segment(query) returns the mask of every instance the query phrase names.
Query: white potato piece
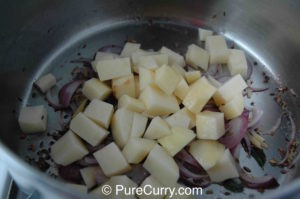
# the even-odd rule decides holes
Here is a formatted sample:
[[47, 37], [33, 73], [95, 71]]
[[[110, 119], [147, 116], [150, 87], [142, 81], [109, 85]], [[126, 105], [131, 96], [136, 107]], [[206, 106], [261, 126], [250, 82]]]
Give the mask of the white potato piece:
[[78, 113], [71, 121], [70, 125], [70, 129], [80, 137], [87, 142], [93, 146], [95, 146], [102, 142], [107, 136], [109, 133], [110, 132], [95, 123], [82, 113]]
[[179, 106], [176, 97], [172, 95], [168, 95], [155, 86], [151, 85], [152, 86], [149, 86], [145, 89], [143, 91], [140, 95], [140, 100], [143, 101], [146, 107], [146, 113], [153, 116], [164, 115], [168, 115], [175, 112], [179, 110]]
[[188, 129], [190, 124], [190, 119], [187, 115], [181, 114], [180, 113], [178, 110], [177, 112], [166, 118], [165, 120], [171, 128], [172, 127], [180, 127]]
[[[111, 199], [136, 199], [135, 195], [125, 195], [125, 194], [124, 190], [122, 191], [118, 191], [118, 195], [116, 192], [117, 185], [121, 185], [125, 188], [124, 189], [133, 189], [137, 187], [137, 184], [130, 179], [125, 175], [121, 175], [119, 176], [115, 176], [111, 177], [108, 181], [100, 186], [99, 186], [90, 192], [89, 194], [96, 198]], [[104, 194], [103, 191], [108, 189], [103, 189], [104, 186], [108, 186], [111, 187], [111, 193], [107, 195]]]
[[186, 80], [189, 85], [193, 84], [194, 82], [201, 78], [201, 72], [199, 71], [187, 71], [189, 72], [185, 72], [184, 76]]
[[135, 164], [137, 164], [144, 160], [145, 156], [146, 157], [156, 144], [157, 143], [153, 140], [149, 139], [132, 137], [133, 138], [130, 138], [124, 147], [122, 151], [122, 152], [128, 163]]
[[198, 32], [200, 41], [206, 41], [206, 39], [207, 37], [212, 35], [213, 33], [213, 31], [201, 28], [198, 28]]
[[140, 49], [139, 48], [136, 52], [132, 53], [131, 58], [134, 68], [134, 72], [139, 73], [138, 69], [140, 69], [137, 66], [138, 60], [140, 57], [148, 55], [155, 55], [159, 53], [155, 52], [147, 51]]
[[114, 139], [117, 144], [120, 148], [123, 148], [130, 136], [133, 120], [133, 112], [124, 108], [121, 108], [116, 111], [113, 116], [111, 125], [112, 133]]
[[184, 68], [183, 67], [176, 64], [175, 64], [171, 66], [172, 69], [183, 77], [184, 77], [184, 76], [186, 72]]
[[159, 139], [158, 141], [167, 152], [172, 156], [176, 155], [176, 154], [192, 141], [196, 136], [193, 131], [185, 128], [179, 127], [175, 127], [171, 129], [172, 133], [172, 134]]
[[178, 179], [179, 179], [179, 169], [176, 163], [172, 157], [160, 146], [156, 145], [151, 151], [148, 156], [143, 165], [144, 168], [158, 181], [165, 186], [172, 186], [176, 184]]
[[168, 48], [164, 46], [160, 49], [160, 53], [165, 54], [169, 55], [168, 56], [168, 64], [171, 65], [177, 64], [178, 65], [184, 67], [182, 66], [186, 66], [185, 65], [184, 57]]
[[93, 155], [96, 159], [100, 166], [104, 174], [107, 176], [119, 175], [124, 173], [130, 170], [131, 168], [120, 150], [117, 145], [113, 142], [112, 142], [96, 152]]
[[241, 50], [240, 50], [233, 49], [229, 50], [228, 64], [227, 65], [231, 75], [232, 76], [239, 74], [243, 76], [244, 77], [246, 77], [248, 68], [247, 61], [244, 52]]
[[70, 183], [66, 183], [65, 185], [73, 189], [75, 189], [81, 192], [86, 193], [87, 193], [88, 189], [86, 186], [79, 184]]
[[224, 113], [208, 111], [203, 111], [196, 115], [196, 122], [197, 138], [201, 139], [216, 140], [218, 139], [225, 134], [225, 130]]
[[161, 118], [158, 116], [154, 118], [153, 118], [147, 129], [145, 133], [144, 138], [153, 139], [158, 139], [171, 134], [171, 131], [166, 121], [165, 121]]
[[103, 172], [99, 166], [91, 166], [80, 169], [80, 173], [85, 184], [88, 189], [89, 189], [96, 185], [97, 183], [96, 176], [98, 175], [102, 176], [104, 175]]
[[157, 86], [168, 95], [171, 95], [174, 91], [176, 88], [182, 77], [177, 73], [170, 67], [166, 65], [164, 65], [159, 68], [159, 69], [156, 70], [155, 75], [154, 82], [156, 85]]
[[225, 37], [220, 35], [216, 36], [208, 36], [206, 37], [205, 48], [209, 53], [210, 60], [210, 64], [226, 64], [228, 60], [228, 57], [229, 53], [225, 39]]
[[147, 116], [141, 115], [143, 114], [135, 113], [134, 112], [132, 126], [131, 130], [130, 137], [142, 137], [145, 131], [148, 120]]
[[158, 68], [159, 67], [154, 58], [150, 55], [151, 56], [142, 56], [138, 58], [137, 67], [139, 68], [144, 67], [142, 68], [146, 68], [150, 70], [154, 70]]
[[106, 60], [111, 60], [119, 57], [119, 55], [117, 54], [106, 52], [102, 52], [100, 51], [96, 53], [94, 61], [91, 62], [91, 63], [93, 70], [97, 72], [97, 71], [96, 67], [99, 61]]
[[237, 170], [235, 161], [230, 152], [229, 149], [226, 149], [222, 156], [215, 166], [206, 171], [213, 183], [214, 182], [221, 182], [228, 179], [235, 178], [239, 177], [239, 174]]
[[58, 140], [51, 146], [51, 151], [50, 155], [53, 160], [58, 164], [65, 166], [70, 164], [78, 160], [79, 160], [89, 153], [88, 151], [80, 139], [70, 130], [66, 133]]
[[223, 105], [227, 103], [232, 99], [238, 94], [242, 92], [246, 87], [247, 89], [247, 85], [246, 83], [240, 74], [239, 74], [237, 75], [236, 75], [224, 83], [222, 86], [218, 88], [213, 97], [214, 100], [217, 105], [219, 106]]
[[99, 99], [93, 99], [90, 103], [86, 108], [84, 112], [85, 115], [90, 119], [94, 121], [94, 122], [107, 129], [109, 126], [114, 109], [112, 105], [106, 102], [98, 100]]
[[149, 55], [153, 57], [153, 58], [156, 62], [159, 67], [163, 66], [164, 65], [168, 65], [168, 55], [166, 54], [156, 54], [152, 55]]
[[119, 98], [118, 104], [118, 108], [125, 108], [134, 112], [136, 112], [140, 113], [144, 111], [145, 111], [145, 106], [143, 102], [141, 100], [137, 99], [134, 98], [127, 95], [121, 95], [123, 96]]
[[158, 189], [164, 186], [156, 180], [152, 175], [150, 175], [143, 181], [139, 187], [140, 187], [144, 190], [145, 188], [145, 193], [143, 193], [140, 195], [138, 195], [138, 198], [141, 199], [163, 199], [165, 195], [166, 194], [156, 195], [152, 194], [148, 194], [149, 191], [148, 191], [147, 187], [151, 187], [157, 189]]
[[189, 85], [187, 83], [184, 79], [185, 78], [181, 78], [180, 82], [177, 85], [174, 91], [174, 95], [180, 99], [181, 100], [183, 100], [187, 94], [189, 90]]
[[197, 140], [193, 142], [192, 142], [189, 149], [189, 152], [198, 162], [206, 171], [211, 168], [214, 167], [221, 158], [225, 151], [225, 146], [222, 144], [216, 141], [212, 140]]
[[91, 78], [91, 79], [85, 82], [82, 89], [82, 93], [90, 100], [97, 99], [104, 100], [110, 95], [112, 91], [110, 87], [109, 87], [105, 84], [99, 80], [95, 78]]
[[207, 51], [194, 44], [192, 44], [188, 46], [188, 49], [185, 56], [186, 62], [186, 63], [195, 68], [200, 68], [206, 71], [208, 67], [209, 55]]
[[138, 98], [140, 94], [140, 88], [139, 83], [140, 85], [139, 81], [139, 77], [138, 76], [134, 76], [135, 86], [135, 92], [136, 96], [134, 97]]
[[[190, 111], [186, 108], [185, 107], [181, 109], [169, 117], [174, 117], [174, 122], [172, 122], [168, 125], [171, 125], [172, 127], [172, 123], [180, 122], [179, 121], [179, 119], [184, 118], [189, 118], [189, 124], [187, 128], [191, 129], [191, 128], [195, 127], [196, 123], [196, 115]], [[181, 124], [185, 124], [184, 126], [186, 125], [185, 123], [181, 123]], [[186, 120], [188, 119], [183, 119]], [[181, 125], [182, 126], [183, 128], [183, 125]]]
[[46, 130], [47, 128], [47, 112], [46, 108], [42, 105], [39, 105], [37, 106], [23, 107], [20, 112], [18, 119], [18, 122], [21, 129], [23, 133], [27, 133], [29, 134], [42, 132]]
[[136, 96], [135, 91], [135, 83], [133, 74], [129, 74], [131, 75], [128, 75], [114, 79], [112, 81], [112, 87], [113, 95], [118, 99], [124, 95], [129, 95], [127, 96], [135, 97]]
[[139, 68], [139, 90], [142, 91], [147, 87], [152, 84], [154, 83], [155, 72], [152, 71], [148, 69], [144, 68]]
[[224, 113], [226, 119], [228, 120], [232, 119], [241, 115], [244, 109], [244, 100], [243, 95], [242, 93], [238, 93], [234, 98], [224, 105], [219, 107], [219, 110]]
[[47, 74], [41, 77], [36, 81], [35, 81], [34, 85], [43, 93], [45, 93], [51, 88], [56, 85], [56, 79], [54, 75], [50, 73]]
[[130, 57], [132, 54], [133, 53], [137, 51], [139, 49], [140, 49], [141, 44], [136, 43], [126, 42], [126, 43], [123, 48], [123, 49], [120, 54], [121, 57]]
[[190, 89], [188, 93], [184, 99], [183, 102], [183, 103], [187, 109], [188, 108], [191, 112], [196, 113], [200, 112], [208, 101], [212, 97], [216, 90], [216, 88], [209, 83], [205, 77], [200, 78], [202, 79], [197, 80], [194, 84], [190, 86]]
[[128, 75], [132, 74], [131, 73], [131, 66], [130, 59], [128, 58], [118, 58], [111, 60], [107, 60], [99, 61], [96, 66], [99, 78], [102, 81], [109, 80], [120, 77]]

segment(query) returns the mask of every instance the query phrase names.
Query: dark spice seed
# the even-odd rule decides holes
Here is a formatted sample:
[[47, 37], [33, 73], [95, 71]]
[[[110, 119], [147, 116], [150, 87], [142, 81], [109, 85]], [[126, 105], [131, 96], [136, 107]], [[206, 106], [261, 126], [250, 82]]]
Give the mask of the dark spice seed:
[[251, 171], [248, 167], [244, 166], [243, 168], [246, 172], [250, 173]]
[[22, 98], [18, 97], [17, 96], [17, 100], [20, 102], [24, 101], [23, 100]]
[[257, 62], [255, 60], [253, 64], [256, 66], [257, 64]]
[[42, 142], [41, 140], [39, 147], [42, 148], [43, 148], [44, 144], [43, 140]]
[[224, 195], [229, 196], [230, 194], [230, 192], [224, 192]]
[[226, 16], [226, 12], [224, 10], [223, 15], [224, 16]]
[[36, 97], [36, 93], [34, 91], [31, 95], [32, 98], [35, 98]]

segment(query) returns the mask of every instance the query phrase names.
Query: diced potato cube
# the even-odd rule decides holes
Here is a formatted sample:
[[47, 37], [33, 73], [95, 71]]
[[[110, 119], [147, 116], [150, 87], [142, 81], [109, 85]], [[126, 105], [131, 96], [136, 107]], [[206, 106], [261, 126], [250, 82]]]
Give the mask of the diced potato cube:
[[226, 64], [228, 60], [228, 56], [229, 54], [224, 36], [219, 35], [217, 36], [210, 36], [206, 37], [206, 41], [205, 46], [206, 49], [209, 53], [210, 60], [210, 64]]
[[134, 113], [133, 118], [132, 126], [131, 130], [130, 137], [139, 137], [143, 136], [143, 135], [145, 131], [148, 120], [148, 118], [147, 117], [143, 115], [138, 113]]
[[138, 98], [140, 94], [140, 88], [139, 83], [140, 85], [139, 81], [139, 77], [138, 76], [134, 76], [135, 86], [135, 92], [136, 96], [134, 96]]
[[190, 85], [196, 81], [201, 78], [201, 72], [199, 71], [189, 71], [185, 73], [184, 76], [188, 84]]
[[186, 115], [180, 113], [182, 112], [177, 111], [177, 112], [166, 118], [165, 120], [171, 128], [172, 127], [180, 127], [188, 129], [190, 124], [190, 118]]
[[99, 126], [82, 113], [79, 113], [77, 116], [72, 119], [70, 125], [70, 129], [74, 132], [80, 137], [93, 146], [95, 146], [102, 142], [107, 136], [109, 133], [107, 130], [100, 126]]
[[189, 117], [190, 121], [189, 129], [190, 128], [192, 128], [196, 126], [196, 115], [190, 111], [186, 108], [182, 108], [182, 109], [178, 111], [178, 114], [181, 114]]
[[177, 97], [181, 100], [183, 100], [187, 94], [189, 90], [189, 86], [185, 80], [183, 79], [185, 78], [181, 78], [180, 82], [177, 85], [177, 86], [174, 91], [174, 95]]
[[196, 121], [197, 137], [200, 139], [216, 140], [220, 138], [221, 136], [225, 134], [224, 113], [207, 111], [203, 111], [205, 112], [200, 112], [196, 117]]
[[103, 100], [105, 99], [111, 94], [112, 90], [108, 86], [97, 79], [96, 78], [92, 78], [84, 83], [83, 87], [82, 92], [89, 100], [98, 99]]
[[160, 50], [161, 53], [169, 55], [168, 56], [168, 64], [171, 65], [177, 64], [178, 65], [184, 67], [182, 66], [186, 66], [185, 65], [184, 57], [168, 48], [163, 46]]
[[232, 49], [229, 51], [228, 64], [228, 68], [230, 72], [231, 76], [238, 74], [242, 75], [244, 78], [247, 74], [248, 67], [247, 65], [247, 61], [244, 52], [241, 50]]
[[70, 164], [82, 158], [89, 153], [88, 152], [88, 151], [82, 142], [73, 132], [69, 130], [67, 133], [66, 133], [58, 140], [52, 145], [50, 154], [53, 160], [58, 164], [65, 166]]
[[45, 131], [47, 127], [47, 111], [43, 105], [38, 105], [40, 106], [23, 107], [20, 112], [18, 120], [19, 125], [23, 133], [37, 133]]
[[216, 88], [211, 85], [210, 84], [205, 77], [202, 77], [202, 78], [198, 80], [191, 86], [189, 91], [185, 98], [184, 97], [183, 104], [184, 104], [186, 108], [188, 108], [191, 112], [196, 113], [200, 112], [208, 101], [212, 97], [216, 90]]
[[136, 52], [132, 53], [131, 58], [132, 62], [134, 66], [134, 71], [137, 73], [138, 73], [138, 67], [135, 67], [136, 66], [137, 66], [138, 61], [139, 57], [147, 55], [153, 55], [157, 54], [157, 52], [153, 52], [147, 51], [140, 49], [139, 48]]
[[143, 166], [157, 181], [166, 186], [171, 186], [176, 184], [179, 177], [179, 169], [176, 163], [172, 157], [160, 146], [156, 145], [151, 151], [148, 156], [143, 165]]
[[147, 129], [145, 133], [144, 138], [154, 139], [158, 139], [160, 138], [171, 134], [171, 131], [168, 125], [164, 120], [157, 116], [158, 117], [153, 118]]
[[229, 149], [226, 149], [221, 158], [214, 167], [210, 168], [207, 172], [212, 182], [221, 182], [228, 179], [235, 178], [239, 177], [239, 174], [235, 165], [235, 161], [230, 152]]
[[195, 140], [190, 146], [189, 151], [190, 153], [206, 171], [216, 165], [216, 164], [221, 158], [225, 151], [225, 146], [222, 144], [216, 141], [212, 140]]
[[131, 137], [124, 147], [122, 152], [128, 163], [135, 164], [137, 164], [141, 162], [148, 154], [156, 144], [156, 143], [154, 140], [142, 138], [135, 138]]
[[110, 176], [117, 175], [124, 173], [130, 170], [131, 168], [129, 164], [127, 162], [125, 158], [120, 150], [117, 145], [113, 142], [104, 147], [93, 154], [100, 166], [106, 176]]
[[128, 140], [129, 139], [132, 126], [133, 118], [133, 112], [130, 111], [124, 108], [120, 108], [122, 109], [118, 109], [113, 116], [111, 125], [112, 133], [114, 139], [117, 144], [122, 149]]
[[152, 71], [148, 69], [144, 68], [140, 67], [142, 68], [139, 68], [139, 87], [140, 91], [144, 90], [145, 88], [153, 83], [154, 83], [154, 81], [155, 73]]
[[223, 105], [227, 103], [232, 99], [238, 94], [242, 92], [247, 86], [246, 82], [244, 80], [240, 74], [236, 75], [224, 83], [222, 86], [218, 88], [213, 97], [214, 100], [217, 105], [219, 106]]
[[[126, 195], [124, 190], [122, 191], [121, 191], [116, 190], [116, 189], [118, 185], [122, 185], [126, 190], [132, 189], [132, 190], [137, 187], [137, 184], [130, 179], [125, 175], [121, 175], [119, 176], [114, 176], [110, 178], [107, 182], [100, 186], [99, 186], [90, 192], [91, 195], [96, 198], [111, 199], [120, 199], [118, 198], [125, 199], [136, 199], [135, 195], [134, 194], [128, 195], [129, 194]], [[111, 187], [111, 193], [107, 195], [103, 193], [103, 190], [107, 190], [108, 189], [103, 189], [104, 186], [108, 186]]]
[[186, 63], [195, 68], [197, 68], [199, 67], [206, 71], [208, 67], [209, 55], [207, 51], [194, 44], [192, 44], [188, 46], [188, 49], [185, 56], [186, 60]]
[[206, 41], [206, 39], [207, 37], [212, 35], [213, 33], [213, 31], [208, 30], [200, 28], [198, 28], [198, 32], [200, 41]]
[[94, 121], [94, 122], [107, 129], [109, 126], [114, 109], [112, 105], [103, 101], [101, 101], [97, 99], [93, 99], [90, 103], [86, 108], [84, 112], [85, 115], [90, 119]]
[[112, 79], [128, 75], [132, 74], [131, 73], [131, 68], [130, 59], [128, 58], [115, 58], [117, 59], [109, 60], [98, 61], [96, 68], [97, 68], [98, 75], [101, 81], [109, 80]]
[[[89, 166], [91, 167], [86, 167], [80, 170], [80, 173], [85, 184], [88, 189], [91, 188], [97, 184], [96, 176], [102, 176], [104, 175], [100, 167], [98, 166]], [[105, 180], [104, 178], [103, 180]]]
[[143, 102], [141, 100], [137, 99], [134, 98], [127, 95], [121, 95], [123, 96], [119, 98], [118, 104], [118, 108], [125, 108], [134, 112], [136, 112], [140, 113], [144, 111], [145, 111], [145, 106]]
[[135, 83], [133, 74], [132, 74], [118, 78], [112, 80], [112, 90], [114, 95], [118, 100], [121, 96], [125, 95], [132, 96], [130, 97], [135, 97]]
[[[195, 127], [196, 121], [196, 115], [188, 110], [187, 108], [183, 108], [181, 109], [172, 115], [167, 118], [166, 117], [166, 120], [168, 122], [169, 126], [175, 126], [176, 123], [179, 123], [181, 127], [192, 128]], [[187, 120], [186, 118], [190, 119], [189, 120], [189, 122], [188, 127], [186, 127]], [[169, 123], [167, 120], [169, 120], [168, 118], [173, 118], [171, 122], [170, 120]], [[179, 120], [184, 120], [184, 122], [179, 122]], [[186, 119], [183, 119], [184, 118]]]
[[220, 111], [224, 113], [225, 114], [225, 118], [228, 120], [232, 119], [241, 115], [244, 109], [244, 100], [243, 95], [242, 93], [238, 93], [234, 98], [224, 105], [219, 107]]
[[142, 182], [140, 186], [142, 189], [142, 190], [146, 189], [145, 192], [138, 196], [139, 199], [163, 199], [165, 195], [163, 192], [161, 195], [148, 194], [147, 187], [151, 187], [157, 189], [161, 188], [162, 186], [163, 188], [163, 185], [157, 181], [154, 177], [150, 175], [151, 176], [149, 176]]
[[166, 54], [153, 54], [155, 55], [151, 55], [154, 59], [158, 65], [159, 67], [164, 65], [168, 65], [168, 55]]
[[183, 77], [184, 77], [184, 76], [186, 72], [184, 68], [183, 67], [176, 64], [175, 64], [171, 66], [172, 69]]
[[170, 95], [173, 93], [181, 79], [180, 75], [179, 75], [170, 67], [166, 65], [164, 65], [157, 70], [156, 70], [154, 82], [158, 87], [168, 95]]
[[171, 129], [172, 133], [172, 134], [159, 139], [158, 141], [163, 147], [166, 151], [168, 151], [171, 156], [174, 156], [195, 138], [195, 136], [196, 136], [192, 130], [187, 129], [180, 127], [175, 127]]
[[111, 60], [119, 57], [119, 55], [117, 54], [105, 52], [103, 52], [100, 51], [96, 53], [94, 61], [91, 62], [91, 63], [93, 70], [97, 72], [97, 71], [96, 67], [99, 61], [107, 60]]
[[41, 77], [34, 83], [37, 88], [42, 92], [45, 93], [52, 87], [56, 85], [56, 79], [54, 75], [50, 73]]
[[140, 98], [144, 103], [146, 107], [146, 113], [153, 116], [164, 115], [168, 115], [175, 112], [179, 110], [179, 106], [175, 96], [171, 95], [168, 95], [163, 92], [158, 88], [156, 86], [150, 85], [152, 86], [149, 86], [145, 89], [143, 91], [140, 95]]
[[142, 68], [140, 67], [146, 68], [150, 70], [154, 70], [158, 68], [159, 67], [158, 65], [152, 56], [142, 56], [140, 57], [139, 57], [137, 65], [138, 68]]
[[79, 184], [70, 183], [66, 183], [65, 185], [73, 189], [75, 189], [81, 192], [86, 193], [88, 192], [86, 191], [88, 191], [86, 186]]
[[126, 42], [126, 44], [124, 46], [122, 51], [121, 52], [120, 56], [123, 57], [130, 57], [132, 54], [133, 53], [137, 51], [139, 49], [140, 49], [141, 44], [136, 43]]

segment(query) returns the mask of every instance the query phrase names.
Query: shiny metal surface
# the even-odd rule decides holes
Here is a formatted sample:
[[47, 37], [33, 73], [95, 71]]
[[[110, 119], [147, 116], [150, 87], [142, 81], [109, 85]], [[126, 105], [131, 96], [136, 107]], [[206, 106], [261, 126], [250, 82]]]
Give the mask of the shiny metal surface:
[[[29, 192], [36, 188], [45, 198], [79, 198], [81, 194], [69, 189], [32, 167], [22, 160], [27, 155], [35, 157], [36, 152], [28, 152], [27, 148], [30, 143], [37, 145], [43, 140], [46, 146], [51, 140], [45, 134], [27, 137], [24, 141], [19, 139], [20, 133], [17, 122], [18, 110], [23, 105], [46, 104], [42, 97], [31, 98], [33, 81], [42, 74], [51, 71], [59, 77], [65, 77], [58, 83], [61, 85], [68, 81], [70, 71], [79, 64], [69, 63], [73, 59], [78, 58], [78, 53], [83, 57], [91, 58], [98, 48], [107, 44], [123, 44], [128, 36], [143, 44], [141, 48], [157, 50], [162, 44], [182, 53], [186, 52], [186, 47], [191, 43], [202, 45], [197, 39], [197, 27], [206, 27], [212, 29], [217, 33], [225, 35], [228, 39], [228, 46], [234, 46], [245, 50], [249, 61], [258, 63], [251, 78], [257, 87], [265, 86], [261, 73], [264, 71], [272, 77], [268, 85], [270, 89], [267, 93], [254, 94], [249, 103], [254, 101], [257, 106], [265, 110], [266, 115], [260, 125], [262, 129], [269, 129], [274, 123], [280, 113], [280, 108], [269, 94], [275, 90], [280, 84], [293, 88], [296, 93], [300, 93], [300, 85], [297, 81], [300, 71], [298, 67], [300, 63], [300, 28], [299, 24], [300, 14], [300, 4], [296, 1], [242, 1], [238, 0], [230, 1], [133, 1], [99, 1], [87, 0], [83, 2], [78, 0], [68, 1], [42, 1], [34, 0], [26, 2], [17, 0], [8, 2], [3, 2], [0, 11], [0, 89], [2, 93], [0, 100], [0, 155], [0, 160], [7, 164], [11, 173], [18, 183], [22, 185]], [[272, 198], [285, 196], [294, 192], [300, 188], [298, 165], [292, 170], [286, 174], [281, 174], [280, 168], [271, 167], [267, 162], [263, 172], [252, 159], [248, 160], [242, 152], [242, 164], [247, 164], [255, 174], [260, 175], [267, 173], [274, 175], [282, 185], [277, 191], [266, 191], [262, 194], [248, 189], [242, 194], [232, 194], [229, 198], [266, 197], [270, 194]], [[277, 150], [279, 146], [285, 147], [284, 137], [290, 125], [286, 122], [275, 137], [265, 137], [269, 146], [266, 152], [268, 160], [279, 155]], [[288, 94], [286, 98], [289, 108], [293, 113], [298, 129], [300, 125], [299, 99]], [[207, 189], [214, 189], [214, 195], [200, 196], [212, 198], [226, 198], [224, 188], [217, 185], [213, 185]], [[58, 128], [56, 113], [49, 109], [48, 131]]]

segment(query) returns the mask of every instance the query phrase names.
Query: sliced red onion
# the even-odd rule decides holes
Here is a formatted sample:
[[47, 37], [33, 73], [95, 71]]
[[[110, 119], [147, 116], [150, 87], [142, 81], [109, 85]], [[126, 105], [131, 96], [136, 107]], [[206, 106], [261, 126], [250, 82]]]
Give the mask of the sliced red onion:
[[221, 83], [224, 83], [228, 81], [231, 77], [232, 76], [227, 75], [223, 75], [225, 76], [222, 76], [216, 79]]
[[82, 167], [78, 165], [74, 164], [71, 164], [67, 166], [60, 166], [58, 170], [59, 176], [63, 178], [64, 180], [75, 183], [80, 183], [82, 180], [81, 173], [80, 175], [80, 170]]
[[94, 171], [94, 176], [97, 184], [100, 185], [107, 181], [108, 179], [104, 174], [101, 168], [100, 167], [95, 170]]
[[178, 165], [181, 176], [187, 178], [191, 178], [195, 180], [200, 180], [204, 178], [206, 178], [209, 176], [206, 174], [198, 174], [191, 171], [184, 166], [184, 164], [178, 161], [176, 161]]
[[215, 76], [218, 71], [218, 65], [216, 64], [211, 64], [213, 65], [209, 65], [208, 69], [205, 74], [205, 75], [214, 76]]
[[231, 149], [238, 145], [247, 133], [248, 123], [249, 112], [245, 110], [244, 111], [241, 116], [238, 117], [231, 120], [228, 124], [229, 126], [230, 124], [230, 131], [228, 132], [222, 137], [218, 140], [222, 143], [228, 148]]
[[78, 80], [74, 80], [64, 85], [60, 90], [58, 95], [59, 97], [59, 103], [64, 107], [68, 107], [70, 105], [71, 99], [73, 95], [78, 88], [83, 82], [84, 81]]
[[239, 159], [241, 148], [241, 144], [239, 144], [237, 145], [231, 149], [230, 150], [230, 151], [234, 158]]
[[192, 167], [196, 170], [202, 171], [203, 169], [199, 163], [184, 149], [179, 152], [178, 152], [174, 158], [180, 162], [187, 164], [191, 167]]
[[142, 184], [140, 183], [143, 182], [145, 178], [146, 178], [150, 175], [147, 171], [143, 166], [142, 164], [138, 164], [136, 165], [132, 165], [132, 166], [131, 170], [127, 173], [126, 174], [128, 177], [136, 183], [138, 184]]
[[280, 117], [276, 120], [275, 125], [270, 129], [263, 133], [263, 134], [268, 135], [272, 135], [273, 136], [278, 128], [280, 127], [283, 115], [285, 114], [281, 113]]
[[270, 87], [260, 88], [256, 88], [249, 86], [248, 88], [253, 92], [263, 92], [268, 90], [269, 88]]
[[118, 45], [108, 45], [101, 47], [98, 51], [104, 52], [108, 52], [118, 54], [120, 54], [123, 48], [122, 46]]
[[92, 156], [85, 156], [85, 157], [78, 161], [76, 163], [82, 166], [87, 166], [98, 165], [98, 163], [96, 159]]
[[252, 118], [250, 122], [248, 124], [248, 128], [252, 128], [256, 126], [258, 124], [262, 117], [264, 112], [262, 111], [264, 110], [259, 109], [255, 107], [254, 107], [252, 111]]
[[189, 187], [199, 187], [204, 188], [208, 187], [211, 183], [212, 182], [208, 179], [210, 178], [199, 180], [198, 181], [191, 178], [180, 178], [180, 181], [185, 185]]

